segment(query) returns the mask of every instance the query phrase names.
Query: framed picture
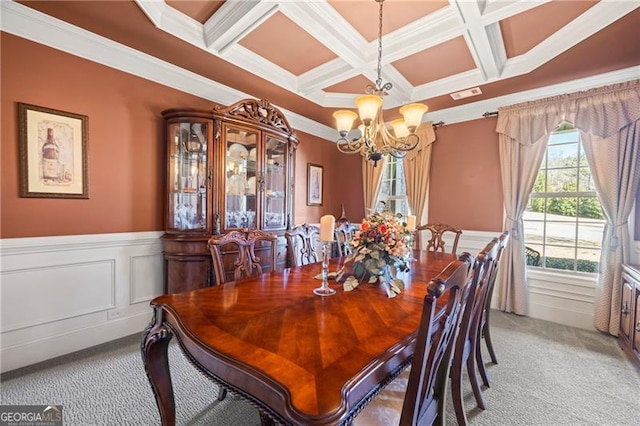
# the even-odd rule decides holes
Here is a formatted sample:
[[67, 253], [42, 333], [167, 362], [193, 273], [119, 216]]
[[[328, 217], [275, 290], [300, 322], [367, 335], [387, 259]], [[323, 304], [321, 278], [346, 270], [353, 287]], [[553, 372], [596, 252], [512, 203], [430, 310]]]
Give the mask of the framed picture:
[[314, 164], [308, 163], [307, 186], [307, 205], [312, 206], [321, 206], [323, 201], [323, 166]]
[[88, 198], [87, 163], [88, 116], [41, 107], [18, 102], [20, 181], [20, 197], [58, 198]]

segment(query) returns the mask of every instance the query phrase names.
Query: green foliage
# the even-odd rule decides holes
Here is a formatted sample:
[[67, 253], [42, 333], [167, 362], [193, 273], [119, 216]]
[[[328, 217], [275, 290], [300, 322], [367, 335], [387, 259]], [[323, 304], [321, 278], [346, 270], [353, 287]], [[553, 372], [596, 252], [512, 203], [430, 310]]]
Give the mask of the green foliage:
[[[568, 270], [574, 271], [574, 259], [547, 257], [545, 260], [545, 268]], [[577, 259], [576, 270], [580, 272], [597, 273], [599, 266], [599, 262], [596, 262], [587, 260]]]
[[597, 197], [586, 197], [580, 199], [578, 214], [579, 214], [579, 217], [595, 219], [604, 219], [602, 210], [601, 205]]

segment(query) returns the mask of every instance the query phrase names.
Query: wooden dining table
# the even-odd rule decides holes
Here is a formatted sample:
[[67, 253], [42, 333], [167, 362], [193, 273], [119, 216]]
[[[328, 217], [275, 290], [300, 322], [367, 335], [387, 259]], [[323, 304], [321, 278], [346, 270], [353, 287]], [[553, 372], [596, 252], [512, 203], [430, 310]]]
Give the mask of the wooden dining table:
[[[156, 399], [163, 425], [175, 425], [175, 405], [167, 352], [169, 342], [174, 334], [184, 354], [198, 369], [224, 388], [241, 395], [258, 407], [263, 424], [322, 425], [348, 424], [376, 394], [411, 362], [428, 282], [456, 258], [451, 254], [415, 251], [409, 272], [401, 274], [406, 284], [405, 290], [394, 298], [388, 298], [383, 288], [376, 284], [363, 283], [350, 292], [344, 291], [340, 283], [328, 281], [337, 294], [321, 297], [311, 291], [322, 283], [315, 277], [322, 271], [320, 263], [281, 270], [220, 285], [183, 293], [162, 295], [151, 301], [154, 316], [144, 335], [141, 348], [144, 365]], [[343, 258], [331, 259], [330, 272], [341, 267]]]

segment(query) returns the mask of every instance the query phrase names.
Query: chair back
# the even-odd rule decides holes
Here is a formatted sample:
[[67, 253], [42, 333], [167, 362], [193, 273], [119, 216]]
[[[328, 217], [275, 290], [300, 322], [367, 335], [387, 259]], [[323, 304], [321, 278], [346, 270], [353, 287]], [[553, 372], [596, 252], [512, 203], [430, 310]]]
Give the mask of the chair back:
[[484, 313], [480, 320], [480, 328], [482, 328], [487, 320], [488, 312], [490, 308], [493, 291], [495, 284], [503, 251], [507, 244], [509, 239], [509, 231], [504, 231], [497, 240], [497, 247], [495, 256], [495, 260], [491, 274], [488, 278], [487, 283], [487, 287], [483, 302], [483, 309]]
[[349, 255], [352, 253], [351, 242], [353, 238], [354, 233], [358, 226], [352, 224], [348, 222], [345, 222], [335, 228], [334, 232], [334, 236], [336, 244], [336, 255], [340, 257]]
[[480, 325], [491, 280], [495, 273], [499, 246], [498, 238], [494, 238], [483, 250], [479, 252], [475, 260], [472, 272], [471, 290], [473, 294], [469, 295], [468, 302], [461, 321], [461, 327], [460, 334], [456, 343], [456, 351], [460, 350], [460, 355], [464, 354], [465, 361], [468, 354], [464, 349], [469, 350], [469, 342], [475, 351], [475, 344]]
[[445, 252], [445, 241], [443, 237], [446, 232], [454, 233], [452, 247], [450, 252], [455, 255], [456, 253], [459, 240], [462, 230], [447, 224], [427, 224], [416, 227], [416, 232], [420, 234], [423, 231], [430, 231], [431, 236], [427, 243], [427, 250]]
[[313, 225], [303, 224], [293, 228], [293, 229], [285, 232], [285, 236], [287, 243], [287, 247], [288, 263], [290, 267], [301, 266], [320, 261], [320, 257], [318, 253], [320, 231], [319, 227]]
[[[477, 378], [475, 366], [475, 356], [479, 332], [478, 328], [482, 318], [489, 278], [493, 272], [498, 249], [498, 239], [494, 238], [483, 250], [479, 252], [473, 263], [469, 284], [465, 290], [465, 295], [461, 321], [455, 343], [450, 373], [452, 398], [458, 425], [467, 425], [466, 412], [464, 408], [462, 382], [463, 370], [466, 363], [474, 396], [479, 407], [484, 409], [485, 405]], [[459, 258], [467, 260], [473, 258], [468, 253], [464, 253]]]
[[[432, 424], [444, 415], [445, 392], [452, 352], [452, 346], [458, 329], [463, 302], [464, 288], [467, 283], [471, 265], [470, 259], [453, 261], [439, 274], [430, 281], [428, 285], [416, 341], [416, 345], [402, 410], [400, 425]], [[439, 299], [447, 300], [441, 314], [436, 305]]]
[[492, 292], [496, 279], [499, 268], [499, 266], [502, 256], [503, 251], [507, 244], [509, 240], [509, 231], [504, 231], [498, 239], [498, 247], [496, 256], [496, 260], [494, 270], [489, 280], [489, 284], [490, 286], [488, 290], [489, 294]]
[[[271, 270], [275, 270], [276, 266], [277, 246], [277, 235], [260, 230], [254, 229], [243, 228], [239, 230], [233, 230], [221, 235], [215, 235], [210, 238], [207, 245], [211, 253], [216, 283], [219, 284], [233, 280], [237, 280], [246, 277], [263, 273], [263, 265], [260, 258], [256, 254], [256, 245], [258, 244], [259, 250], [266, 249], [265, 251], [270, 251], [270, 257], [268, 266]], [[233, 273], [232, 277], [226, 277], [222, 248], [227, 245], [235, 245], [237, 248], [237, 256], [233, 264]], [[266, 242], [266, 247], [263, 245], [262, 241]], [[233, 254], [233, 249], [228, 252]]]

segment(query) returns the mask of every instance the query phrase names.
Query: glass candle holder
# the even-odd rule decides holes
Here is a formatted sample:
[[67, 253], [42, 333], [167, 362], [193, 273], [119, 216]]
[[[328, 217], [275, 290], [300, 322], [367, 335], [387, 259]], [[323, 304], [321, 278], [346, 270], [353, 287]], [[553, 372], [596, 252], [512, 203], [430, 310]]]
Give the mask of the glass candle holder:
[[313, 290], [313, 293], [320, 296], [329, 296], [334, 294], [337, 292], [328, 286], [328, 271], [329, 261], [331, 249], [331, 241], [322, 241], [322, 282], [321, 286]]

